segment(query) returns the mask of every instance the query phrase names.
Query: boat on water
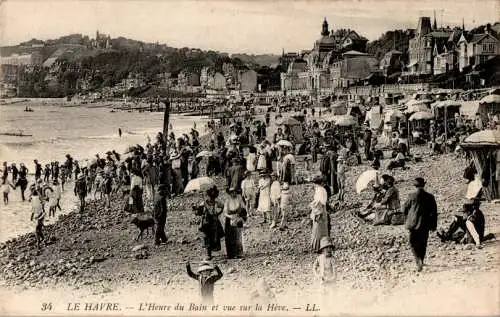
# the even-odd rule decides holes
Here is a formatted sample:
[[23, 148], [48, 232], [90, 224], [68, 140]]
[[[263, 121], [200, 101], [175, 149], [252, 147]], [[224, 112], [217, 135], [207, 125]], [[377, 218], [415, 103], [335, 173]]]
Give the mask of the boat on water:
[[30, 137], [34, 136], [30, 134], [25, 134], [21, 132], [3, 132], [5, 133], [0, 133], [0, 135], [7, 136], [24, 137]]
[[26, 112], [34, 112], [34, 110], [27, 106], [26, 107], [24, 110]]

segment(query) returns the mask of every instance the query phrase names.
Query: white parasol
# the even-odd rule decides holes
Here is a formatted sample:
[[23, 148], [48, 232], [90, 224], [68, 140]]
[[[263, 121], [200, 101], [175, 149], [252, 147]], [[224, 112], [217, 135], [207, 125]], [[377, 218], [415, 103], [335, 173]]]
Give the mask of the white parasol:
[[419, 111], [412, 114], [409, 119], [410, 121], [419, 120], [430, 120], [434, 118], [434, 115], [431, 113], [427, 111]]
[[202, 151], [196, 155], [197, 158], [204, 157], [210, 157], [214, 156], [214, 153], [211, 151], [204, 150]]
[[368, 170], [362, 173], [358, 178], [356, 182], [356, 192], [359, 194], [364, 190], [368, 188], [368, 185], [372, 182], [377, 183], [378, 172], [376, 170], [372, 169], [373, 170]]
[[286, 140], [281, 140], [276, 143], [277, 146], [286, 147], [293, 147], [292, 143], [290, 141]]
[[474, 179], [476, 180], [472, 181], [468, 184], [466, 195], [466, 198], [469, 199], [473, 199], [477, 197], [483, 186], [482, 187], [482, 183], [480, 179]]
[[205, 191], [209, 189], [215, 185], [215, 183], [212, 178], [208, 177], [200, 177], [189, 181], [184, 190], [184, 194], [185, 193], [200, 191]]

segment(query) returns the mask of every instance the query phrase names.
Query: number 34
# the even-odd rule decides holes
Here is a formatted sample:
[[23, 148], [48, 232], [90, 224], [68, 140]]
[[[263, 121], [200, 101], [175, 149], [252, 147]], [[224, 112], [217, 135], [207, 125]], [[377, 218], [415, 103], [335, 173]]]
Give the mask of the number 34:
[[42, 303], [41, 310], [42, 311], [48, 311], [52, 310], [52, 304], [50, 303]]

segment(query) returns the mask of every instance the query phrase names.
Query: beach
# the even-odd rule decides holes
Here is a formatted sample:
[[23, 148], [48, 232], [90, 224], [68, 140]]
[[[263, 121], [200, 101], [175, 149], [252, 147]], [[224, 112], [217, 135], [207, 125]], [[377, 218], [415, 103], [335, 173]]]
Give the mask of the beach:
[[[306, 225], [314, 192], [312, 184], [291, 185], [291, 209], [287, 216], [288, 229], [282, 232], [261, 224], [259, 215], [251, 216], [244, 232], [245, 259], [226, 260], [224, 251], [215, 253], [214, 260], [225, 275], [215, 287], [215, 299], [221, 306], [262, 305], [265, 311], [209, 311], [214, 315], [273, 315], [390, 314], [485, 315], [498, 314], [499, 271], [498, 244], [496, 240], [485, 242], [481, 249], [468, 245], [442, 243], [435, 234], [431, 234], [424, 272], [415, 273], [414, 262], [408, 244], [405, 226], [372, 226], [354, 215], [371, 196], [366, 192], [359, 195], [354, 192], [355, 181], [362, 172], [370, 168], [366, 162], [348, 169], [346, 199], [332, 215], [332, 233], [337, 279], [327, 300], [323, 300], [311, 270], [315, 255], [310, 252], [310, 227]], [[0, 250], [1, 265], [0, 296], [8, 299], [1, 307], [1, 312], [18, 311], [20, 301], [27, 303], [21, 313], [37, 314], [47, 298], [57, 313], [68, 312], [68, 304], [74, 302], [116, 302], [122, 315], [145, 313], [149, 315], [203, 315], [206, 311], [188, 309], [192, 304], [199, 305], [197, 283], [187, 276], [185, 265], [188, 260], [196, 264], [204, 254], [197, 218], [190, 207], [201, 202], [203, 196], [195, 193], [169, 199], [166, 232], [169, 242], [159, 247], [153, 247], [151, 236], [136, 242], [137, 230], [130, 223], [131, 215], [123, 211], [123, 199], [114, 196], [109, 211], [98, 201], [89, 202], [85, 214], [69, 213], [46, 225], [45, 232], [50, 236], [48, 246], [37, 256], [32, 225], [23, 215], [12, 219], [2, 217], [2, 227], [9, 227], [9, 222], [23, 221], [27, 233], [2, 244]], [[461, 176], [466, 160], [452, 153], [429, 157], [426, 147], [415, 147], [412, 152], [421, 154], [422, 161], [411, 164], [409, 169], [394, 172], [401, 199], [405, 200], [414, 189], [410, 181], [420, 175], [427, 180], [426, 189], [435, 195], [438, 206], [438, 229], [448, 226], [454, 213], [461, 208], [466, 186]], [[499, 204], [485, 201], [481, 207], [486, 217], [486, 232], [498, 235], [500, 230]], [[139, 135], [133, 133], [125, 137], [136, 143], [145, 144], [145, 131], [157, 131], [146, 124], [148, 114], [134, 113], [138, 123], [131, 131], [141, 131]], [[119, 150], [124, 141], [113, 135], [114, 126], [101, 132], [109, 138], [100, 138], [92, 129], [85, 131], [103, 144]], [[141, 311], [141, 303], [187, 307], [184, 311]], [[256, 284], [264, 279], [270, 286], [274, 297], [254, 296]], [[117, 115], [102, 109], [90, 109], [110, 124], [115, 121], [107, 117]], [[309, 172], [304, 170], [303, 157], [297, 157], [297, 172], [307, 177]], [[132, 248], [143, 245], [146, 257], [138, 259]], [[215, 180], [218, 187], [223, 189], [225, 179], [219, 176]], [[24, 232], [15, 229], [4, 241]], [[381, 173], [385, 172], [389, 159], [383, 159]], [[279, 303], [280, 309], [267, 309], [270, 303]], [[28, 217], [28, 204], [24, 204], [24, 215]], [[476, 294], [473, 302], [468, 301], [470, 293]], [[81, 141], [82, 147], [90, 147], [85, 139]], [[228, 194], [222, 191], [220, 199], [224, 201]], [[86, 311], [71, 311], [72, 314], [84, 314]], [[187, 120], [186, 129], [192, 125], [192, 120]], [[312, 169], [319, 170], [319, 161]]]
[[[17, 167], [22, 161], [32, 175], [34, 171], [33, 159], [37, 159], [44, 166], [53, 161], [64, 163], [65, 155], [69, 154], [81, 164], [86, 160], [94, 158], [97, 153], [104, 157], [106, 151], [115, 150], [119, 153], [123, 153], [129, 146], [137, 144], [146, 145], [148, 136], [154, 142], [157, 134], [163, 128], [163, 112], [132, 112], [122, 111], [112, 112], [107, 103], [98, 103], [77, 107], [60, 101], [33, 99], [0, 106], [1, 133], [22, 131], [26, 135], [32, 135], [24, 137], [0, 135], [0, 162], [16, 163]], [[29, 221], [30, 212], [30, 203], [21, 201], [20, 190], [10, 192], [8, 205], [1, 204], [0, 231], [0, 241], [4, 241], [32, 230], [32, 225]], [[193, 117], [178, 115], [171, 115], [171, 124], [177, 136], [183, 133], [188, 133], [196, 121], [198, 131], [203, 132], [207, 117]], [[73, 193], [73, 182], [66, 184], [61, 203], [63, 210], [55, 215], [72, 211], [75, 205], [76, 199]], [[34, 112], [24, 112], [25, 107], [30, 107]], [[122, 128], [123, 136], [119, 137], [118, 128]], [[33, 183], [34, 177], [30, 174], [29, 183]], [[55, 219], [50, 219], [48, 223], [52, 223]]]

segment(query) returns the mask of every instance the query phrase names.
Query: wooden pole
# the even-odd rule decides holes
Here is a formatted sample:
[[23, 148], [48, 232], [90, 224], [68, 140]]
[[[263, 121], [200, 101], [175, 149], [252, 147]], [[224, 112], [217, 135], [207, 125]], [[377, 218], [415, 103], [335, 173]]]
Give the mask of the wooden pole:
[[167, 144], [168, 140], [168, 131], [170, 115], [170, 102], [168, 99], [164, 101], [165, 105], [164, 117], [163, 126], [163, 136], [165, 144]]

